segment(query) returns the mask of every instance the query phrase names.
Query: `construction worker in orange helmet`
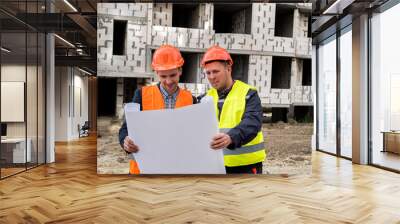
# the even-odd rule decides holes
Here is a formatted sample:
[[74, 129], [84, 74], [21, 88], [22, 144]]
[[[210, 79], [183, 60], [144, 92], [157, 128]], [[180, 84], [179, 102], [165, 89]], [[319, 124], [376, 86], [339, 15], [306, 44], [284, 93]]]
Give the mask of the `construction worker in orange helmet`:
[[224, 154], [224, 162], [227, 173], [262, 173], [263, 162], [266, 157], [262, 127], [262, 110], [261, 101], [255, 88], [239, 80], [233, 80], [232, 75], [232, 69], [233, 61], [227, 50], [218, 46], [213, 46], [206, 51], [201, 62], [201, 66], [212, 88], [205, 94], [212, 97], [214, 101], [220, 132], [213, 137], [210, 143], [211, 148], [217, 150], [222, 149]]
[[[151, 66], [159, 79], [159, 84], [152, 86], [146, 86], [136, 90], [132, 102], [140, 104], [141, 110], [148, 110], [171, 109], [191, 105], [197, 101], [189, 91], [179, 88], [178, 84], [180, 76], [182, 75], [182, 67], [184, 63], [184, 60], [179, 50], [171, 45], [162, 45], [154, 53]], [[124, 121], [119, 131], [119, 139], [121, 147], [128, 153], [132, 155], [141, 149], [135, 143], [128, 135], [126, 121]], [[130, 167], [129, 174], [140, 174], [140, 164], [137, 164], [133, 156], [131, 156]]]

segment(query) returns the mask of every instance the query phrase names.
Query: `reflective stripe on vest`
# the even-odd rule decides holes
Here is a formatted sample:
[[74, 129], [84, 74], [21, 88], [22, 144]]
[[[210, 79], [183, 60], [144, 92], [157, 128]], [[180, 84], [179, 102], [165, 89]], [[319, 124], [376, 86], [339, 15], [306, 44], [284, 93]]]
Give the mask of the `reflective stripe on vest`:
[[[247, 93], [251, 89], [255, 89], [255, 88], [238, 80], [236, 80], [231, 90], [225, 100], [221, 112], [218, 109], [218, 104], [219, 100], [217, 90], [213, 88], [208, 91], [206, 95], [213, 97], [217, 118], [220, 117], [219, 124], [220, 131], [226, 133], [231, 129], [235, 127], [240, 123], [245, 110]], [[224, 149], [224, 158], [225, 166], [231, 167], [247, 165], [265, 161], [266, 155], [264, 145], [264, 139], [261, 129], [254, 138], [248, 143], [239, 148], [231, 150], [229, 149]], [[222, 116], [218, 116], [220, 112]]]
[[[158, 86], [146, 86], [142, 88], [142, 111], [149, 110], [154, 110], [165, 109], [164, 99], [162, 95]], [[183, 89], [179, 89], [179, 92], [176, 99], [175, 108], [178, 108], [194, 104], [193, 103], [193, 99], [192, 94], [188, 91]], [[139, 166], [138, 165], [134, 158], [134, 156], [131, 152], [131, 155], [129, 174], [140, 174]]]

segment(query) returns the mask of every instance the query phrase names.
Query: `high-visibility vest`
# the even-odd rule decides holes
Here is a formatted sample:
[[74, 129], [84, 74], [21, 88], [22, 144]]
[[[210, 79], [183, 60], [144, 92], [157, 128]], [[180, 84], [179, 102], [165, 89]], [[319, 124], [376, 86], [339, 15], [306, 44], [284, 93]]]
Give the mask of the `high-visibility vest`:
[[[165, 104], [164, 99], [162, 95], [158, 86], [145, 86], [143, 87], [142, 88], [142, 109], [143, 111], [148, 110], [154, 110], [165, 109]], [[175, 105], [175, 108], [178, 108], [186, 106], [194, 104], [193, 103], [193, 99], [192, 94], [188, 91], [183, 89], [179, 89], [179, 93], [178, 93]], [[132, 174], [140, 174], [140, 170], [138, 165], [136, 161], [131, 156], [129, 173]]]
[[[226, 133], [231, 129], [235, 127], [240, 123], [246, 108], [246, 95], [250, 89], [256, 90], [256, 88], [249, 85], [238, 80], [236, 80], [231, 90], [225, 99], [222, 99], [224, 103], [221, 111], [218, 110], [218, 102], [220, 101], [217, 90], [215, 88], [211, 88], [207, 93], [207, 95], [213, 97], [217, 118], [219, 117], [219, 128], [221, 132]], [[232, 167], [248, 165], [264, 161], [266, 157], [262, 129], [257, 133], [256, 137], [246, 144], [238, 148], [232, 150], [228, 149], [223, 149], [225, 166]], [[220, 112], [222, 115], [218, 116]]]

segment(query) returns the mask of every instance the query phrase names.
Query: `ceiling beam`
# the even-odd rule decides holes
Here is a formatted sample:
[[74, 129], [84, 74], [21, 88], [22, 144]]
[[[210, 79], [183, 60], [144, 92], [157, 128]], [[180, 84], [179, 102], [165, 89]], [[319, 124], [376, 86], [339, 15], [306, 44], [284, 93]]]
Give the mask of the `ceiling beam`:
[[87, 67], [94, 71], [98, 70], [97, 69], [97, 59], [89, 56], [55, 56], [55, 65], [58, 66], [74, 66]]
[[81, 27], [84, 32], [88, 35], [88, 39], [87, 37], [86, 40], [90, 46], [96, 46], [97, 44], [96, 40], [97, 36], [97, 30], [88, 22], [86, 18], [79, 14], [67, 14], [68, 17]]

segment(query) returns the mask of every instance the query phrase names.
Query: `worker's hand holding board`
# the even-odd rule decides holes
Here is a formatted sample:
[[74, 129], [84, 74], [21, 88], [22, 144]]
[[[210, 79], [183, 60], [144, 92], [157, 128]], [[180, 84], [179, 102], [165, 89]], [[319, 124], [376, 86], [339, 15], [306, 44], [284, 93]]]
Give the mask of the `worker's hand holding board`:
[[140, 168], [141, 174], [225, 174], [225, 170], [222, 150], [214, 150], [210, 148], [210, 141], [214, 135], [218, 132], [218, 125], [215, 113], [214, 105], [212, 101], [207, 101], [202, 103], [177, 109], [171, 109], [147, 111], [138, 111], [138, 108], [133, 105], [128, 105], [125, 109], [125, 113], [129, 135], [140, 149], [134, 156]]

